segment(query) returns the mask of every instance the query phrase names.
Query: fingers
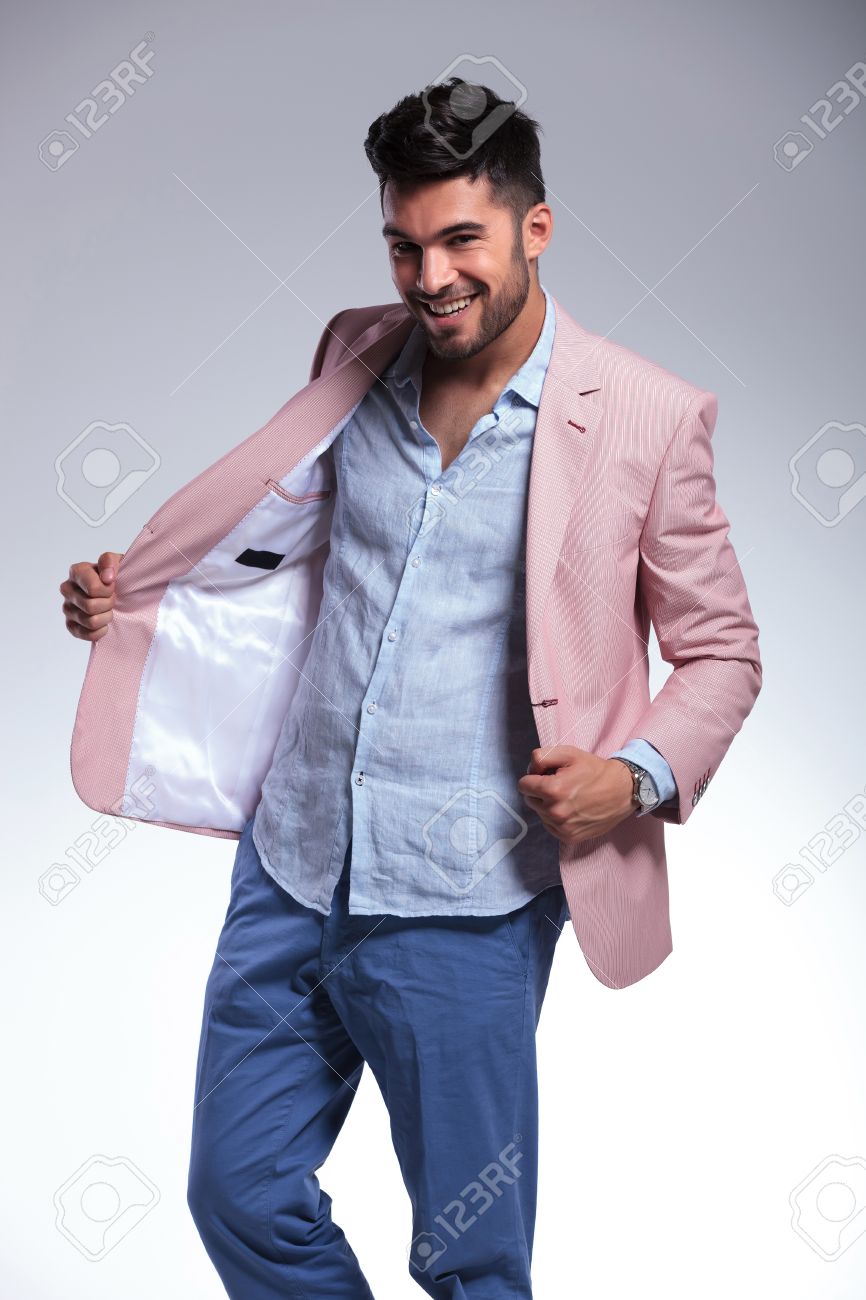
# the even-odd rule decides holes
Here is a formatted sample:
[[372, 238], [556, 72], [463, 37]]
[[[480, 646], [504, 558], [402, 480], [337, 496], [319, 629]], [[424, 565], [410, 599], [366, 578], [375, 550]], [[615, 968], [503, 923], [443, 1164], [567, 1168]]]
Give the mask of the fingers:
[[556, 745], [545, 747], [538, 747], [531, 750], [530, 763], [527, 770], [533, 774], [541, 774], [556, 770], [560, 767], [573, 763], [579, 759], [583, 752], [574, 746], [564, 745]]
[[99, 558], [97, 562], [97, 567], [100, 579], [104, 582], [109, 583], [116, 578], [120, 562], [123, 557], [123, 553], [104, 552]]
[[64, 582], [60, 589], [65, 598], [62, 607], [67, 629], [72, 635], [81, 639], [94, 640], [101, 638], [113, 616], [113, 599], [91, 598], [86, 597], [77, 586], [69, 582]]
[[70, 565], [69, 580], [79, 588], [86, 597], [113, 597], [115, 582], [122, 554], [104, 552], [95, 565], [87, 561]]
[[553, 799], [558, 798], [562, 791], [561, 781], [557, 780], [556, 774], [528, 773], [518, 778], [517, 787], [523, 797], [532, 799], [539, 803], [548, 803]]
[[112, 608], [115, 599], [113, 590], [109, 588], [105, 596], [91, 596], [86, 593], [86, 589], [76, 581], [68, 580], [60, 584], [59, 590], [69, 604], [75, 608], [87, 614], [101, 614]]
[[69, 578], [60, 584], [59, 591], [64, 598], [62, 606], [67, 629], [76, 638], [92, 641], [102, 639], [113, 616], [116, 588], [116, 575], [124, 553], [104, 552], [95, 565], [89, 561], [70, 565]]
[[[92, 642], [100, 639], [107, 633], [107, 626], [102, 628], [94, 629], [87, 625], [87, 620], [80, 622], [76, 619], [71, 617], [66, 617], [66, 628], [73, 637]], [[112, 615], [106, 616], [110, 619]]]

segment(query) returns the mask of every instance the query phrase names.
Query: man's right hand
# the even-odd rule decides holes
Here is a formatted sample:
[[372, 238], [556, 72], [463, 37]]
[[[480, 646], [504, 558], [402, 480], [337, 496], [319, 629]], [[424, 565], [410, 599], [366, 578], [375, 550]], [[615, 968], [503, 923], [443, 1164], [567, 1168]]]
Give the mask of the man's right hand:
[[90, 641], [96, 641], [106, 634], [108, 624], [113, 617], [113, 610], [117, 572], [124, 553], [104, 552], [96, 563], [82, 562], [71, 565], [68, 579], [61, 583], [59, 589], [64, 598], [63, 609], [67, 629], [73, 637]]

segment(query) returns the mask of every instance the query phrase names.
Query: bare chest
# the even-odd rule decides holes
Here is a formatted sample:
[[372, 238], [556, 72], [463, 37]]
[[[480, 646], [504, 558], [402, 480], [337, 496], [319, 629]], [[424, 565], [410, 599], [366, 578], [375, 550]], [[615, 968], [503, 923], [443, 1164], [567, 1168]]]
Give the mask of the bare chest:
[[454, 386], [438, 388], [424, 384], [419, 409], [422, 424], [439, 445], [443, 472], [457, 456], [465, 445], [474, 426], [483, 416], [491, 412], [500, 390], [493, 392], [455, 390]]

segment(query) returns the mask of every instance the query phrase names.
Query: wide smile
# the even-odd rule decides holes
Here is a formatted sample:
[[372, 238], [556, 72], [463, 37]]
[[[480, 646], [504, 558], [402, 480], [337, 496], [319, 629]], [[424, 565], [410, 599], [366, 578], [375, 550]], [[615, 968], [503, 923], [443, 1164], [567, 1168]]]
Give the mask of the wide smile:
[[463, 319], [472, 312], [475, 300], [479, 294], [466, 295], [462, 298], [454, 299], [454, 303], [462, 303], [463, 305], [456, 309], [452, 305], [450, 310], [443, 313], [433, 311], [427, 303], [421, 303], [422, 310], [425, 316], [434, 322], [437, 327], [442, 327], [456, 322]]

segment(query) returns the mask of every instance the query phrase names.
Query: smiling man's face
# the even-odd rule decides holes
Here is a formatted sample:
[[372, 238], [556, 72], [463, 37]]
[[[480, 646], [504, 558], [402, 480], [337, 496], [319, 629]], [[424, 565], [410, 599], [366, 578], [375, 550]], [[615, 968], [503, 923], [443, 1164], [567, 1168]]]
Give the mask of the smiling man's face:
[[[475, 183], [466, 177], [425, 181], [401, 191], [388, 181], [383, 196], [384, 235], [388, 246], [393, 282], [401, 298], [425, 329], [430, 352], [445, 361], [473, 357], [506, 330], [525, 306], [532, 283], [522, 229], [516, 232], [512, 210], [492, 202], [489, 183], [483, 175]], [[448, 314], [434, 314], [435, 309], [448, 307]]]

